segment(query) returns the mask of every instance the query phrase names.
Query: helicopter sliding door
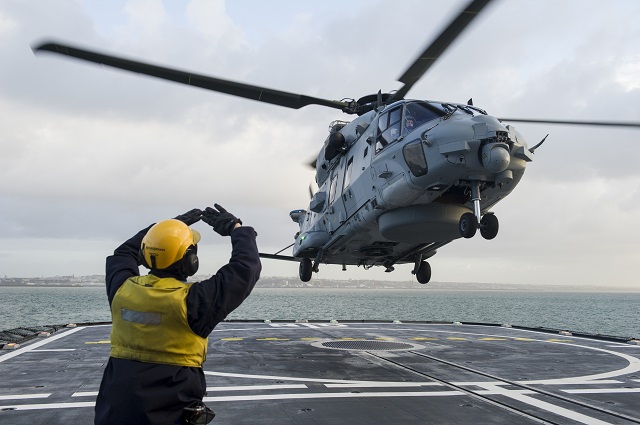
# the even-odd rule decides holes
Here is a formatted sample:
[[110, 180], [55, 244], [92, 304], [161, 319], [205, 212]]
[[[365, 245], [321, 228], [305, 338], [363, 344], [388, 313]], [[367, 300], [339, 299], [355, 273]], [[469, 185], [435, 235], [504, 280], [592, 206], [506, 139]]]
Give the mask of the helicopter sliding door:
[[326, 220], [327, 230], [332, 233], [346, 220], [346, 213], [344, 201], [342, 195], [342, 191], [344, 186], [345, 172], [345, 168], [347, 164], [347, 160], [344, 155], [340, 160], [339, 164], [332, 170], [329, 181], [327, 197], [327, 207]]

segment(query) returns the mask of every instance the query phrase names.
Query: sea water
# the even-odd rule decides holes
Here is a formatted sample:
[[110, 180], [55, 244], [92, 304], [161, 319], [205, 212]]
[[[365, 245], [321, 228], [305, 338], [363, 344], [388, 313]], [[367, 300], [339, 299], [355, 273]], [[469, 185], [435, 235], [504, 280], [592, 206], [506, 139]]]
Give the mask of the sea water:
[[[228, 319], [243, 320], [354, 320], [472, 322], [539, 327], [625, 337], [640, 337], [640, 293], [492, 291], [462, 291], [430, 290], [427, 286], [414, 289], [338, 289], [304, 288], [256, 288], [250, 296]], [[39, 325], [111, 321], [104, 287], [0, 287], [0, 330]]]

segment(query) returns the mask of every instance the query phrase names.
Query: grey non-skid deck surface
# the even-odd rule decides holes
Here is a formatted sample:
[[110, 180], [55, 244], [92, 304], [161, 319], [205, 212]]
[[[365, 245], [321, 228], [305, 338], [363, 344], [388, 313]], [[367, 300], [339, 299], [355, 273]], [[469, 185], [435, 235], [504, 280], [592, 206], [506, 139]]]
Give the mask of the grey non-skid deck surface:
[[[204, 368], [207, 378], [208, 394], [204, 401], [218, 413], [213, 424], [350, 424], [518, 424], [541, 423], [574, 424], [623, 424], [640, 423], [640, 346], [493, 326], [407, 323], [295, 323], [227, 322], [219, 325], [209, 339], [209, 353]], [[89, 424], [93, 422], [93, 406], [109, 350], [109, 325], [70, 328], [31, 342], [14, 351], [0, 351], [0, 424]]]

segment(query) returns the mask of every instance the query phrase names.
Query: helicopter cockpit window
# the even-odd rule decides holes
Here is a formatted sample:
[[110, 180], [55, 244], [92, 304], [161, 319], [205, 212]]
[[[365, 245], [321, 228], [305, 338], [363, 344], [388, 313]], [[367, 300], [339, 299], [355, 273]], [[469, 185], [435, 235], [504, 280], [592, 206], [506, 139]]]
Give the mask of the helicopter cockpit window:
[[406, 135], [423, 124], [434, 119], [445, 116], [445, 112], [426, 102], [411, 102], [406, 104], [405, 115], [403, 129], [403, 135]]
[[378, 124], [378, 135], [376, 145], [376, 152], [380, 151], [389, 144], [393, 142], [400, 137], [401, 129], [401, 124], [402, 108], [398, 107], [390, 111], [384, 113], [379, 117]]

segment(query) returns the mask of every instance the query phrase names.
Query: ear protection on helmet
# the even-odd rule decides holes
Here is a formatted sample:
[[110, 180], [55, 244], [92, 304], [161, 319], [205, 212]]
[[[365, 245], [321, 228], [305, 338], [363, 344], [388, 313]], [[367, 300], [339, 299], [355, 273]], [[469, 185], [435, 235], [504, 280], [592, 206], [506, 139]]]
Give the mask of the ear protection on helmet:
[[197, 245], [192, 245], [186, 250], [185, 254], [180, 262], [180, 272], [186, 276], [192, 276], [198, 271], [199, 265], [199, 260], [197, 254]]

